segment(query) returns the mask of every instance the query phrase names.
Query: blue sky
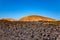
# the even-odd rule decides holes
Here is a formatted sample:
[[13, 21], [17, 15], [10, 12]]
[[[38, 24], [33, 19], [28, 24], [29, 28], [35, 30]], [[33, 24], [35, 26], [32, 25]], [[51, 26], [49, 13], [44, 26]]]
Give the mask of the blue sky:
[[38, 15], [48, 17], [55, 19], [60, 20], [60, 0], [0, 0], [0, 18], [9, 18], [18, 19], [25, 16], [30, 15]]

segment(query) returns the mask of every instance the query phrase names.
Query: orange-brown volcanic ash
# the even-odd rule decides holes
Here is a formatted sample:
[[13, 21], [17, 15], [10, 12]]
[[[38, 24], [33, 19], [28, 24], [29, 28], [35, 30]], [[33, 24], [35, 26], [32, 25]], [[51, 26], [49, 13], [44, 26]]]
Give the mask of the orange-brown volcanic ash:
[[18, 20], [21, 21], [57, 21], [57, 20], [45, 17], [41, 16], [31, 15], [32, 16], [27, 16], [20, 19]]

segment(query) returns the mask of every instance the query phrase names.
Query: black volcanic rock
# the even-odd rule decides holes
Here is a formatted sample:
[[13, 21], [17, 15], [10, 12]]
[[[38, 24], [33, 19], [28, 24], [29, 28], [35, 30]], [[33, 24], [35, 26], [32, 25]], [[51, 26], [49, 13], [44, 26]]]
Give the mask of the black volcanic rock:
[[45, 21], [38, 21], [28, 22], [24, 21], [26, 22], [20, 21], [12, 21], [0, 20], [0, 40], [60, 40], [60, 24], [59, 23], [55, 24], [51, 22]]

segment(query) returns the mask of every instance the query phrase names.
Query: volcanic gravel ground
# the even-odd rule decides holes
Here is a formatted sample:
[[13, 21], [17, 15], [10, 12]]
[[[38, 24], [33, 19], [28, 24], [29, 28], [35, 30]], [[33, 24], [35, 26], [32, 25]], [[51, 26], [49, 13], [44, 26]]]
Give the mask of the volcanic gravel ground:
[[0, 40], [60, 40], [60, 26], [57, 24], [44, 24], [46, 23], [42, 21], [34, 22], [13, 22], [5, 21], [7, 22], [3, 21], [0, 21]]

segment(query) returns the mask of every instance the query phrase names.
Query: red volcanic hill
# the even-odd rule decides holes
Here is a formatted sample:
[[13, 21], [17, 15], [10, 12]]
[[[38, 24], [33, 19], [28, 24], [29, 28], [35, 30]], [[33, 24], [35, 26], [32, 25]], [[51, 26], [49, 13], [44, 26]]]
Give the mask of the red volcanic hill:
[[43, 16], [31, 15], [32, 16], [27, 16], [20, 19], [18, 20], [21, 21], [58, 21], [56, 20], [51, 18], [43, 17]]
[[16, 21], [14, 19], [10, 18], [3, 18], [1, 19], [0, 20], [3, 20], [12, 21]]

